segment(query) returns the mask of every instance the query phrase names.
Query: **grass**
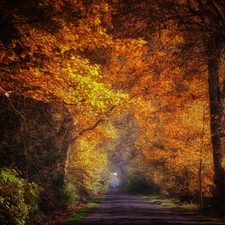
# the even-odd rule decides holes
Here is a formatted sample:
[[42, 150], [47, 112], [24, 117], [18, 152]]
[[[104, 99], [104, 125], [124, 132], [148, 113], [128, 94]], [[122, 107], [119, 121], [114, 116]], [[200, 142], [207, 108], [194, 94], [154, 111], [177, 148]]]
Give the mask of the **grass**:
[[217, 222], [220, 224], [225, 224], [224, 218], [218, 216], [212, 213], [207, 212], [203, 210], [200, 210], [198, 205], [197, 204], [189, 203], [179, 203], [181, 202], [177, 199], [173, 198], [167, 198], [162, 196], [156, 195], [152, 195], [148, 196], [144, 195], [145, 196], [141, 196], [141, 197], [151, 201], [152, 202], [156, 204], [161, 205], [165, 207], [180, 213], [187, 215], [191, 215], [206, 219], [212, 221]]
[[97, 206], [103, 201], [103, 197], [101, 196], [93, 199], [89, 202], [83, 207], [77, 210], [71, 212], [71, 213], [68, 217], [66, 221], [64, 222], [57, 223], [57, 225], [75, 225], [84, 217], [85, 217], [88, 212], [90, 212], [91, 209]]
[[191, 203], [186, 203], [180, 204], [179, 200], [174, 198], [168, 198], [161, 196], [155, 195], [157, 196], [152, 195], [154, 196], [141, 196], [146, 199], [147, 199], [156, 204], [161, 205], [167, 208], [169, 208], [178, 212], [182, 213], [189, 212], [193, 212], [197, 210], [199, 208], [198, 205]]

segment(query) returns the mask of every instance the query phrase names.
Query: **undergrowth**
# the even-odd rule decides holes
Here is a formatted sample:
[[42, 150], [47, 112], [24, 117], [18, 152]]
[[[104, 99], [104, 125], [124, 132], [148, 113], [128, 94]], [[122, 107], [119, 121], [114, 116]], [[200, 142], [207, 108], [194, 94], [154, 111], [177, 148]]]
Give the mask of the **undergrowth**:
[[67, 221], [56, 223], [56, 225], [76, 225], [80, 220], [84, 218], [91, 209], [97, 206], [103, 201], [103, 197], [101, 196], [93, 199], [82, 207], [80, 209], [74, 210], [70, 213], [66, 220]]

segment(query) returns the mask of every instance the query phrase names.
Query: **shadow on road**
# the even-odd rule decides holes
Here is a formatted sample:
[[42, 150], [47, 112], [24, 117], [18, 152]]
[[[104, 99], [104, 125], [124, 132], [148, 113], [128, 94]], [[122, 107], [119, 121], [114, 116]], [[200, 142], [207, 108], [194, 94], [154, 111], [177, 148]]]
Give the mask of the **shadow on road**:
[[142, 225], [168, 225], [166, 224], [181, 225], [191, 224], [200, 225], [204, 224], [213, 225], [218, 224], [192, 217], [188, 216], [181, 215], [177, 213], [158, 205], [152, 203], [145, 199], [140, 198], [140, 197], [128, 194], [124, 192], [119, 189], [110, 189], [103, 203], [98, 207], [93, 209], [83, 220], [78, 223], [80, 225], [93, 225], [98, 224], [111, 225], [116, 224], [137, 225], [141, 224]]

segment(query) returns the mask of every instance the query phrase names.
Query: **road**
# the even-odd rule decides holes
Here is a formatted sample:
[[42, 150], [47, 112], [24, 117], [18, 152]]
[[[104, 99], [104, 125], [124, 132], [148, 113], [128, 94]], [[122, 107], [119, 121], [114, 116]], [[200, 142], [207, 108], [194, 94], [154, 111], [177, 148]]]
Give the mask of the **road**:
[[117, 224], [132, 225], [169, 225], [167, 224], [176, 225], [185, 225], [189, 224], [200, 225], [205, 224], [209, 225], [213, 225], [218, 224], [201, 219], [189, 216], [186, 216], [172, 211], [161, 206], [155, 204], [145, 199], [140, 198], [140, 197], [128, 194], [118, 189], [111, 189], [107, 195], [103, 203], [99, 206], [93, 209], [84, 219], [77, 224], [82, 225], [113, 225]]

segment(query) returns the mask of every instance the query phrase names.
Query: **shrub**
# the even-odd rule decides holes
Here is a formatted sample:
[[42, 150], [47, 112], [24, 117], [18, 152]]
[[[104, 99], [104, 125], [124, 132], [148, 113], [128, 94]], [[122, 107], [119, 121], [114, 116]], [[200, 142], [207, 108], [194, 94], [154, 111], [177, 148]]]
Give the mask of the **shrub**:
[[68, 206], [67, 205], [78, 201], [79, 199], [78, 195], [77, 194], [77, 190], [75, 186], [73, 185], [74, 184], [68, 183], [62, 191], [61, 196], [61, 201], [62, 207]]
[[16, 225], [35, 224], [41, 219], [41, 215], [38, 209], [38, 188], [36, 184], [27, 182], [25, 179], [19, 177], [19, 175], [17, 171], [13, 169], [0, 169], [0, 220], [3, 225]]

